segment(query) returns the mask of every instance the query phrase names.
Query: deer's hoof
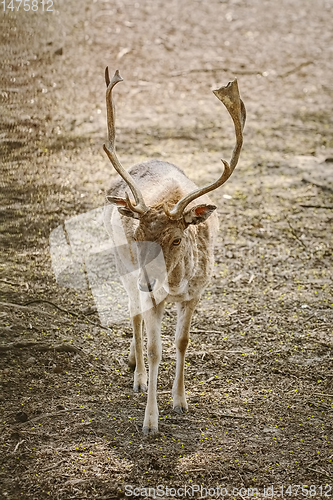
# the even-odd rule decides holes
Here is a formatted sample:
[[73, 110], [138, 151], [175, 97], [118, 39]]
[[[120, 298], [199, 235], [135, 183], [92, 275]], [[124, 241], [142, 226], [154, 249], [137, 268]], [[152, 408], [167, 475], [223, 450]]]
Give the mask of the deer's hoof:
[[173, 408], [176, 413], [186, 413], [187, 411], [187, 403], [185, 403], [183, 404], [175, 405]]
[[172, 409], [175, 409], [173, 410], [179, 414], [185, 413], [187, 410], [187, 408], [182, 406], [176, 406]]
[[147, 385], [143, 383], [133, 384], [133, 391], [136, 393], [142, 393], [147, 391]]
[[152, 436], [157, 434], [158, 432], [158, 428], [156, 427], [145, 427], [144, 425], [143, 430], [143, 434], [146, 436]]

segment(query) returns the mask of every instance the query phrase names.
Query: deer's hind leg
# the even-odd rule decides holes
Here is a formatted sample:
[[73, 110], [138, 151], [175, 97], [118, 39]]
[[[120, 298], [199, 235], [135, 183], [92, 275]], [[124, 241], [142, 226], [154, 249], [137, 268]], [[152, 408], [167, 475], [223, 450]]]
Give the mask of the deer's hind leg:
[[142, 339], [143, 322], [142, 315], [137, 313], [132, 319], [133, 334], [133, 338], [131, 343], [129, 356], [128, 363], [129, 367], [134, 371], [134, 379], [133, 388], [134, 392], [147, 392], [147, 375], [144, 361], [143, 350], [143, 337]]

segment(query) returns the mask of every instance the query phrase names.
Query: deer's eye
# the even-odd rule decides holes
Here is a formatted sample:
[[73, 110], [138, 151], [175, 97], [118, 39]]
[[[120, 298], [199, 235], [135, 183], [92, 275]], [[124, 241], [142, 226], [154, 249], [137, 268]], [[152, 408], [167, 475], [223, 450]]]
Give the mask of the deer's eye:
[[178, 238], [174, 239], [172, 244], [175, 246], [179, 246], [179, 245], [181, 242], [181, 238]]

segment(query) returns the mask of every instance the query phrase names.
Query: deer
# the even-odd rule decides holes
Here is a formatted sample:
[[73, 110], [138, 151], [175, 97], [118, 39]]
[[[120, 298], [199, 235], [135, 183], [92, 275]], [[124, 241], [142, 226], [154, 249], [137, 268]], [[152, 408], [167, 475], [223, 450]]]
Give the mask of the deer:
[[[223, 185], [230, 177], [238, 162], [243, 143], [243, 130], [246, 118], [246, 110], [239, 93], [237, 78], [212, 93], [225, 105], [233, 121], [236, 140], [230, 162], [222, 159], [223, 170], [218, 180], [200, 188], [187, 177], [181, 169], [170, 163], [156, 159], [137, 164], [126, 170], [119, 161], [115, 147], [115, 113], [112, 91], [116, 84], [123, 80], [117, 69], [111, 81], [108, 66], [105, 71], [108, 142], [102, 147], [119, 177], [107, 192], [104, 219], [106, 230], [113, 241], [117, 268], [128, 297], [133, 333], [128, 360], [129, 367], [134, 371], [133, 392], [148, 392], [142, 431], [144, 435], [155, 435], [158, 431], [158, 419], [157, 386], [159, 366], [162, 358], [161, 327], [165, 304], [171, 302], [176, 304], [177, 318], [175, 335], [176, 367], [172, 390], [173, 408], [178, 414], [188, 411], [184, 380], [185, 353], [188, 346], [192, 316], [202, 293], [209, 283], [213, 273], [214, 261], [214, 246], [219, 227], [216, 207], [207, 195]], [[143, 325], [147, 335], [148, 383], [143, 352]]]

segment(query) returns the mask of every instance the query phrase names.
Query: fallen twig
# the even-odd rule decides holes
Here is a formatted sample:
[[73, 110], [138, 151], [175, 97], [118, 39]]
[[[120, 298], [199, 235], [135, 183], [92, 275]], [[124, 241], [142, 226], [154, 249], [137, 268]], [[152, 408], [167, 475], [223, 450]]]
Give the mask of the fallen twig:
[[321, 471], [308, 467], [307, 470], [310, 470], [318, 474], [323, 475], [329, 478], [329, 479], [333, 479], [332, 476], [331, 476], [325, 471]]
[[330, 187], [313, 181], [313, 179], [308, 179], [304, 177], [302, 178], [302, 182], [305, 182], [313, 185], [318, 187], [324, 191], [333, 192], [333, 189]]
[[205, 471], [207, 470], [203, 468], [199, 468], [197, 469], [186, 469], [186, 471], [187, 473], [192, 472], [198, 472]]
[[79, 314], [65, 309], [64, 309], [51, 301], [44, 299], [35, 299], [30, 301], [29, 301], [24, 304], [22, 304], [26, 307], [32, 304], [37, 303], [46, 303], [53, 306], [54, 307], [60, 311], [65, 313], [68, 314], [72, 314], [76, 316]]
[[306, 317], [305, 317], [303, 322], [304, 324], [306, 323], [315, 317], [316, 317], [316, 314], [311, 314], [310, 316]]
[[311, 395], [319, 396], [328, 397], [333, 397], [333, 394], [316, 393], [315, 393], [311, 393]]
[[218, 414], [219, 417], [235, 418], [242, 419], [253, 419], [254, 417], [242, 415], [238, 415], [224, 414]]
[[222, 330], [208, 330], [198, 329], [196, 330], [191, 330], [190, 333], [208, 333], [206, 334], [212, 333], [216, 333], [221, 334], [222, 332]]
[[290, 228], [292, 234], [299, 243], [301, 243], [302, 246], [307, 249], [307, 247], [301, 239], [300, 239], [295, 230], [292, 226], [289, 220], [287, 220], [287, 222]]
[[65, 343], [57, 344], [57, 345], [46, 343], [32, 342], [26, 341], [28, 342], [13, 342], [8, 344], [4, 344], [0, 345], [0, 352], [5, 352], [12, 349], [33, 348], [42, 351], [70, 352], [86, 355], [83, 350], [71, 344]]
[[45, 303], [50, 305], [54, 307], [60, 311], [65, 313], [66, 314], [72, 315], [79, 318], [84, 317], [86, 321], [95, 326], [97, 326], [101, 328], [107, 328], [109, 327], [105, 327], [99, 323], [96, 323], [90, 320], [87, 316], [87, 315], [81, 312], [77, 313], [76, 312], [67, 310], [59, 306], [51, 301], [44, 299], [34, 299], [24, 304], [24, 306], [27, 306], [34, 303]]
[[59, 461], [51, 466], [48, 467], [41, 470], [41, 472], [46, 472], [53, 469], [58, 467], [59, 466], [64, 462], [67, 460], [65, 459], [63, 459]]
[[14, 449], [14, 453], [16, 453], [17, 450], [21, 444], [24, 444], [22, 443], [26, 441], [23, 439], [24, 440], [20, 440], [16, 445]]
[[54, 318], [54, 316], [48, 312], [33, 308], [23, 305], [14, 303], [6, 302], [0, 302], [0, 307], [2, 306], [11, 308], [22, 309], [30, 310], [30, 311], [39, 313], [50, 317]]
[[251, 284], [253, 280], [254, 280], [256, 276], [252, 273], [251, 272], [251, 276], [248, 282], [248, 284]]
[[[176, 77], [181, 76], [193, 73], [212, 73], [221, 71], [224, 72], [228, 72], [237, 75], [259, 75], [264, 77], [268, 76], [268, 72], [257, 70], [250, 70], [237, 68], [223, 67], [216, 67], [212, 68], [196, 68], [174, 72], [167, 76]], [[292, 74], [309, 65], [314, 64], [314, 61], [306, 61], [283, 73], [276, 75], [279, 78], [284, 78]]]
[[[329, 348], [333, 347], [329, 340], [326, 341], [324, 340], [317, 339], [313, 337], [308, 337], [308, 340], [310, 340], [315, 343], [322, 345]], [[318, 329], [316, 330], [312, 330], [311, 333], [314, 333], [314, 331], [318, 331]]]
[[171, 73], [170, 77], [176, 77], [185, 75], [193, 73], [212, 72], [217, 72], [219, 71], [242, 75], [258, 75], [265, 76], [263, 71], [256, 70], [234, 69], [227, 67], [220, 67], [216, 68], [197, 68], [175, 72]]
[[26, 283], [18, 283], [9, 281], [5, 279], [0, 279], [0, 282], [3, 283], [13, 286], [26, 286]]
[[292, 74], [309, 65], [314, 64], [314, 62], [312, 61], [306, 61], [296, 66], [290, 70], [284, 73], [282, 73], [278, 75], [280, 78], [284, 78]]
[[306, 208], [311, 208], [328, 209], [333, 209], [333, 208], [332, 204], [331, 206], [320, 205], [304, 204], [300, 204], [301, 207]]
[[24, 304], [20, 304], [7, 302], [0, 302], [0, 307], [2, 306], [14, 308], [23, 309], [29, 310], [33, 312], [45, 315], [54, 319], [54, 315], [45, 311], [28, 306], [34, 303], [46, 303], [55, 307], [60, 311], [65, 313], [71, 315], [78, 317], [79, 319], [83, 317], [85, 321], [93, 325], [103, 329], [111, 330], [112, 329], [99, 323], [91, 321], [86, 315], [82, 313], [78, 313], [66, 310], [57, 305], [50, 301], [42, 299], [35, 299]]
[[78, 412], [83, 411], [96, 413], [97, 411], [81, 407], [77, 407], [75, 408], [71, 408], [43, 414], [41, 414], [33, 418], [21, 423], [20, 425], [28, 425], [34, 422], [47, 418], [53, 417], [72, 412]]

